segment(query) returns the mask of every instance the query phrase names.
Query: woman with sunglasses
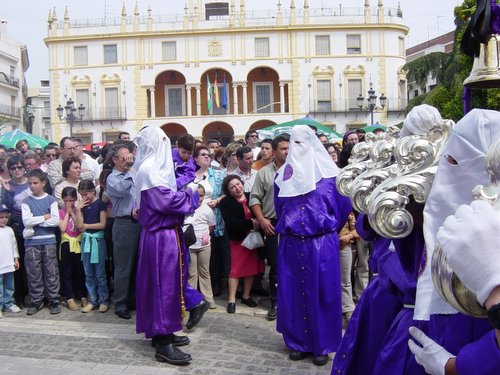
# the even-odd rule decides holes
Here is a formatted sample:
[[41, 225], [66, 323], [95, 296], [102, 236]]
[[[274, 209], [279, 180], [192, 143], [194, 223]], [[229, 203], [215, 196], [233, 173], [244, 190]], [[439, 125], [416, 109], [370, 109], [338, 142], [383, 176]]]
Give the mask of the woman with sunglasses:
[[7, 168], [11, 177], [10, 181], [6, 182], [2, 179], [2, 202], [7, 206], [11, 213], [10, 218], [10, 225], [14, 231], [16, 237], [20, 258], [20, 269], [14, 273], [15, 281], [15, 299], [18, 306], [24, 304], [24, 298], [27, 294], [27, 287], [24, 281], [24, 244], [23, 231], [24, 227], [22, 223], [21, 210], [21, 205], [24, 200], [32, 194], [29, 188], [28, 180], [25, 176], [24, 157], [22, 154], [14, 154], [7, 160]]

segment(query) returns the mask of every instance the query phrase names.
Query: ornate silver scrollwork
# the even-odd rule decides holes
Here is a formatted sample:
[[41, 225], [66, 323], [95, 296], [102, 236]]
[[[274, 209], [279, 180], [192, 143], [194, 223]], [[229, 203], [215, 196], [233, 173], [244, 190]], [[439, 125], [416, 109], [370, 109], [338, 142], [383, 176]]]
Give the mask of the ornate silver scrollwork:
[[[485, 317], [487, 314], [486, 310], [477, 301], [476, 297], [461, 281], [449, 265], [445, 256], [441, 248], [438, 243], [435, 249], [432, 259], [432, 279], [438, 294], [452, 306], [457, 310], [465, 314], [477, 317]], [[500, 140], [497, 140], [490, 148], [485, 158], [485, 163], [486, 169], [490, 178], [491, 184], [486, 186], [479, 185], [474, 188], [472, 194], [474, 199], [479, 199], [487, 201], [494, 206], [497, 211], [500, 211]]]
[[390, 163], [394, 154], [394, 148], [398, 137], [400, 129], [395, 126], [391, 126], [387, 130], [385, 134], [377, 135], [370, 133], [366, 134], [365, 138], [365, 142], [361, 142], [354, 146], [348, 166], [344, 167], [337, 177], [337, 188], [340, 193], [345, 196], [351, 196], [353, 189], [353, 183], [355, 179], [363, 173], [369, 170], [381, 168]]
[[343, 171], [346, 170], [342, 187], [346, 194], [350, 196], [353, 207], [360, 212], [366, 212], [371, 194], [377, 185], [389, 177], [388, 166], [395, 162], [394, 156], [394, 152], [400, 129], [394, 126], [389, 128], [384, 137], [378, 138], [372, 145], [369, 158], [365, 161], [347, 166]]
[[407, 236], [413, 228], [413, 220], [411, 215], [406, 209], [410, 195], [418, 203], [424, 203], [430, 191], [438, 163], [453, 127], [453, 122], [445, 119], [442, 124], [437, 124], [424, 134], [407, 136], [400, 139], [396, 145], [395, 154], [396, 163], [388, 168], [388, 178], [377, 186], [373, 192], [368, 203], [368, 218], [373, 229], [385, 238], [401, 238]]
[[353, 147], [349, 161], [349, 165], [345, 166], [338, 175], [336, 179], [336, 186], [339, 193], [345, 196], [349, 196], [352, 182], [356, 177], [366, 169], [366, 164], [376, 136], [370, 133], [365, 137], [365, 141], [357, 144]]

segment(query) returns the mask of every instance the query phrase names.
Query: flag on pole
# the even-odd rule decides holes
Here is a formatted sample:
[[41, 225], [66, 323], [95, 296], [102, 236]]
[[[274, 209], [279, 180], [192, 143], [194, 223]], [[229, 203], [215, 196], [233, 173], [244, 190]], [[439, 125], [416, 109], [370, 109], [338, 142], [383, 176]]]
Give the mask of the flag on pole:
[[207, 110], [210, 112], [212, 109], [213, 105], [212, 88], [210, 84], [209, 77], [208, 73], [207, 76]]
[[220, 108], [220, 102], [218, 86], [217, 81], [217, 71], [215, 75], [214, 88], [214, 100], [216, 108]]
[[225, 74], [224, 74], [222, 91], [221, 94], [221, 106], [226, 109], [228, 109], [228, 102], [227, 91], [226, 86], [227, 86]]

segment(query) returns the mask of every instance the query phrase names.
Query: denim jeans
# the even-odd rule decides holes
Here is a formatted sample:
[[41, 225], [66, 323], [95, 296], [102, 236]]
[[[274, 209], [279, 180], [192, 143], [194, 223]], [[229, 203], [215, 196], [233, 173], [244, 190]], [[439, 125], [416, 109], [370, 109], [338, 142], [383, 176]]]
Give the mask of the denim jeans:
[[[109, 304], [109, 294], [106, 275], [105, 260], [106, 262], [106, 253], [105, 238], [97, 239], [99, 255], [99, 259], [98, 263], [94, 264], [90, 262], [91, 257], [91, 253], [85, 253], [82, 251], [82, 261], [85, 274], [85, 284], [87, 289], [89, 302], [90, 303], [95, 306], [102, 304]], [[82, 249], [83, 249], [85, 245], [86, 239], [85, 237], [82, 241]]]
[[14, 272], [8, 272], [0, 275], [0, 312], [3, 308], [7, 309], [14, 304], [13, 293], [14, 295]]

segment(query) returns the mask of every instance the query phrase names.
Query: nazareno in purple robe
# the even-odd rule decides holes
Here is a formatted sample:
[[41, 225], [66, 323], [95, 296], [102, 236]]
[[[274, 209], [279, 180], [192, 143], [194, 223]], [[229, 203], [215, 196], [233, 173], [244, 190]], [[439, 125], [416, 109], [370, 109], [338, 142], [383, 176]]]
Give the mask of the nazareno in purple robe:
[[416, 326], [451, 353], [456, 354], [467, 344], [478, 339], [487, 332], [489, 328], [487, 320], [469, 317], [461, 314], [445, 315], [432, 315], [429, 321], [421, 321], [413, 320], [414, 306], [417, 279], [423, 265], [427, 260], [422, 257], [425, 244], [422, 230], [414, 228], [410, 235], [406, 238], [395, 240], [396, 252], [383, 263], [383, 271], [397, 288], [404, 305], [403, 309], [399, 312], [386, 334], [376, 362], [372, 374], [389, 375], [404, 375], [409, 374], [413, 375], [426, 374], [424, 368], [416, 363], [414, 356], [409, 349], [407, 343], [410, 338], [408, 330], [411, 325]]
[[184, 253], [185, 248], [183, 235], [181, 227], [186, 214], [192, 214], [197, 206], [198, 200], [198, 195], [192, 193], [190, 189], [183, 191], [175, 192], [166, 187], [158, 186], [141, 192], [141, 204], [139, 212], [139, 221], [142, 227], [139, 245], [138, 262], [136, 282], [136, 300], [137, 304], [136, 327], [137, 333], [145, 333], [146, 339], [159, 335], [165, 335], [178, 331], [182, 328], [182, 301], [186, 299], [185, 295], [188, 276], [188, 266]]
[[422, 228], [414, 228], [407, 237], [393, 240], [396, 249], [384, 262], [379, 271], [384, 273], [395, 287], [404, 305], [394, 319], [386, 333], [378, 356], [373, 369], [372, 374], [388, 375], [425, 374], [423, 367], [417, 364], [408, 346], [409, 334], [408, 330], [410, 326], [415, 325], [423, 331], [427, 330], [427, 322], [414, 322], [413, 317], [417, 280], [421, 267], [422, 256], [425, 244]]
[[366, 241], [372, 241], [372, 253], [370, 259], [370, 267], [373, 272], [373, 277], [361, 297], [352, 315], [334, 359], [331, 374], [338, 374], [363, 375], [371, 373], [386, 333], [397, 314], [404, 307], [396, 288], [386, 276], [383, 271], [379, 273], [378, 263], [382, 264], [393, 253], [389, 248], [391, 240], [381, 237], [370, 227], [366, 228], [367, 224], [363, 225], [364, 214], [359, 214], [356, 224], [357, 233]]
[[338, 230], [343, 227], [352, 208], [349, 199], [339, 194], [335, 186], [335, 178], [327, 178], [319, 181], [314, 190], [306, 194], [293, 197], [278, 197], [279, 189], [275, 184], [275, 207], [278, 220], [275, 231], [280, 234], [278, 250], [278, 275], [277, 308], [279, 312], [277, 318], [277, 331], [282, 333], [286, 346], [291, 349], [303, 352], [312, 352], [314, 356], [335, 352], [341, 339], [342, 327]]
[[483, 336], [483, 337], [476, 341], [467, 345], [458, 353], [456, 361], [456, 370], [459, 375], [466, 375], [470, 374], [481, 375], [496, 375], [500, 373], [500, 349], [497, 342], [494, 330], [491, 330]]

